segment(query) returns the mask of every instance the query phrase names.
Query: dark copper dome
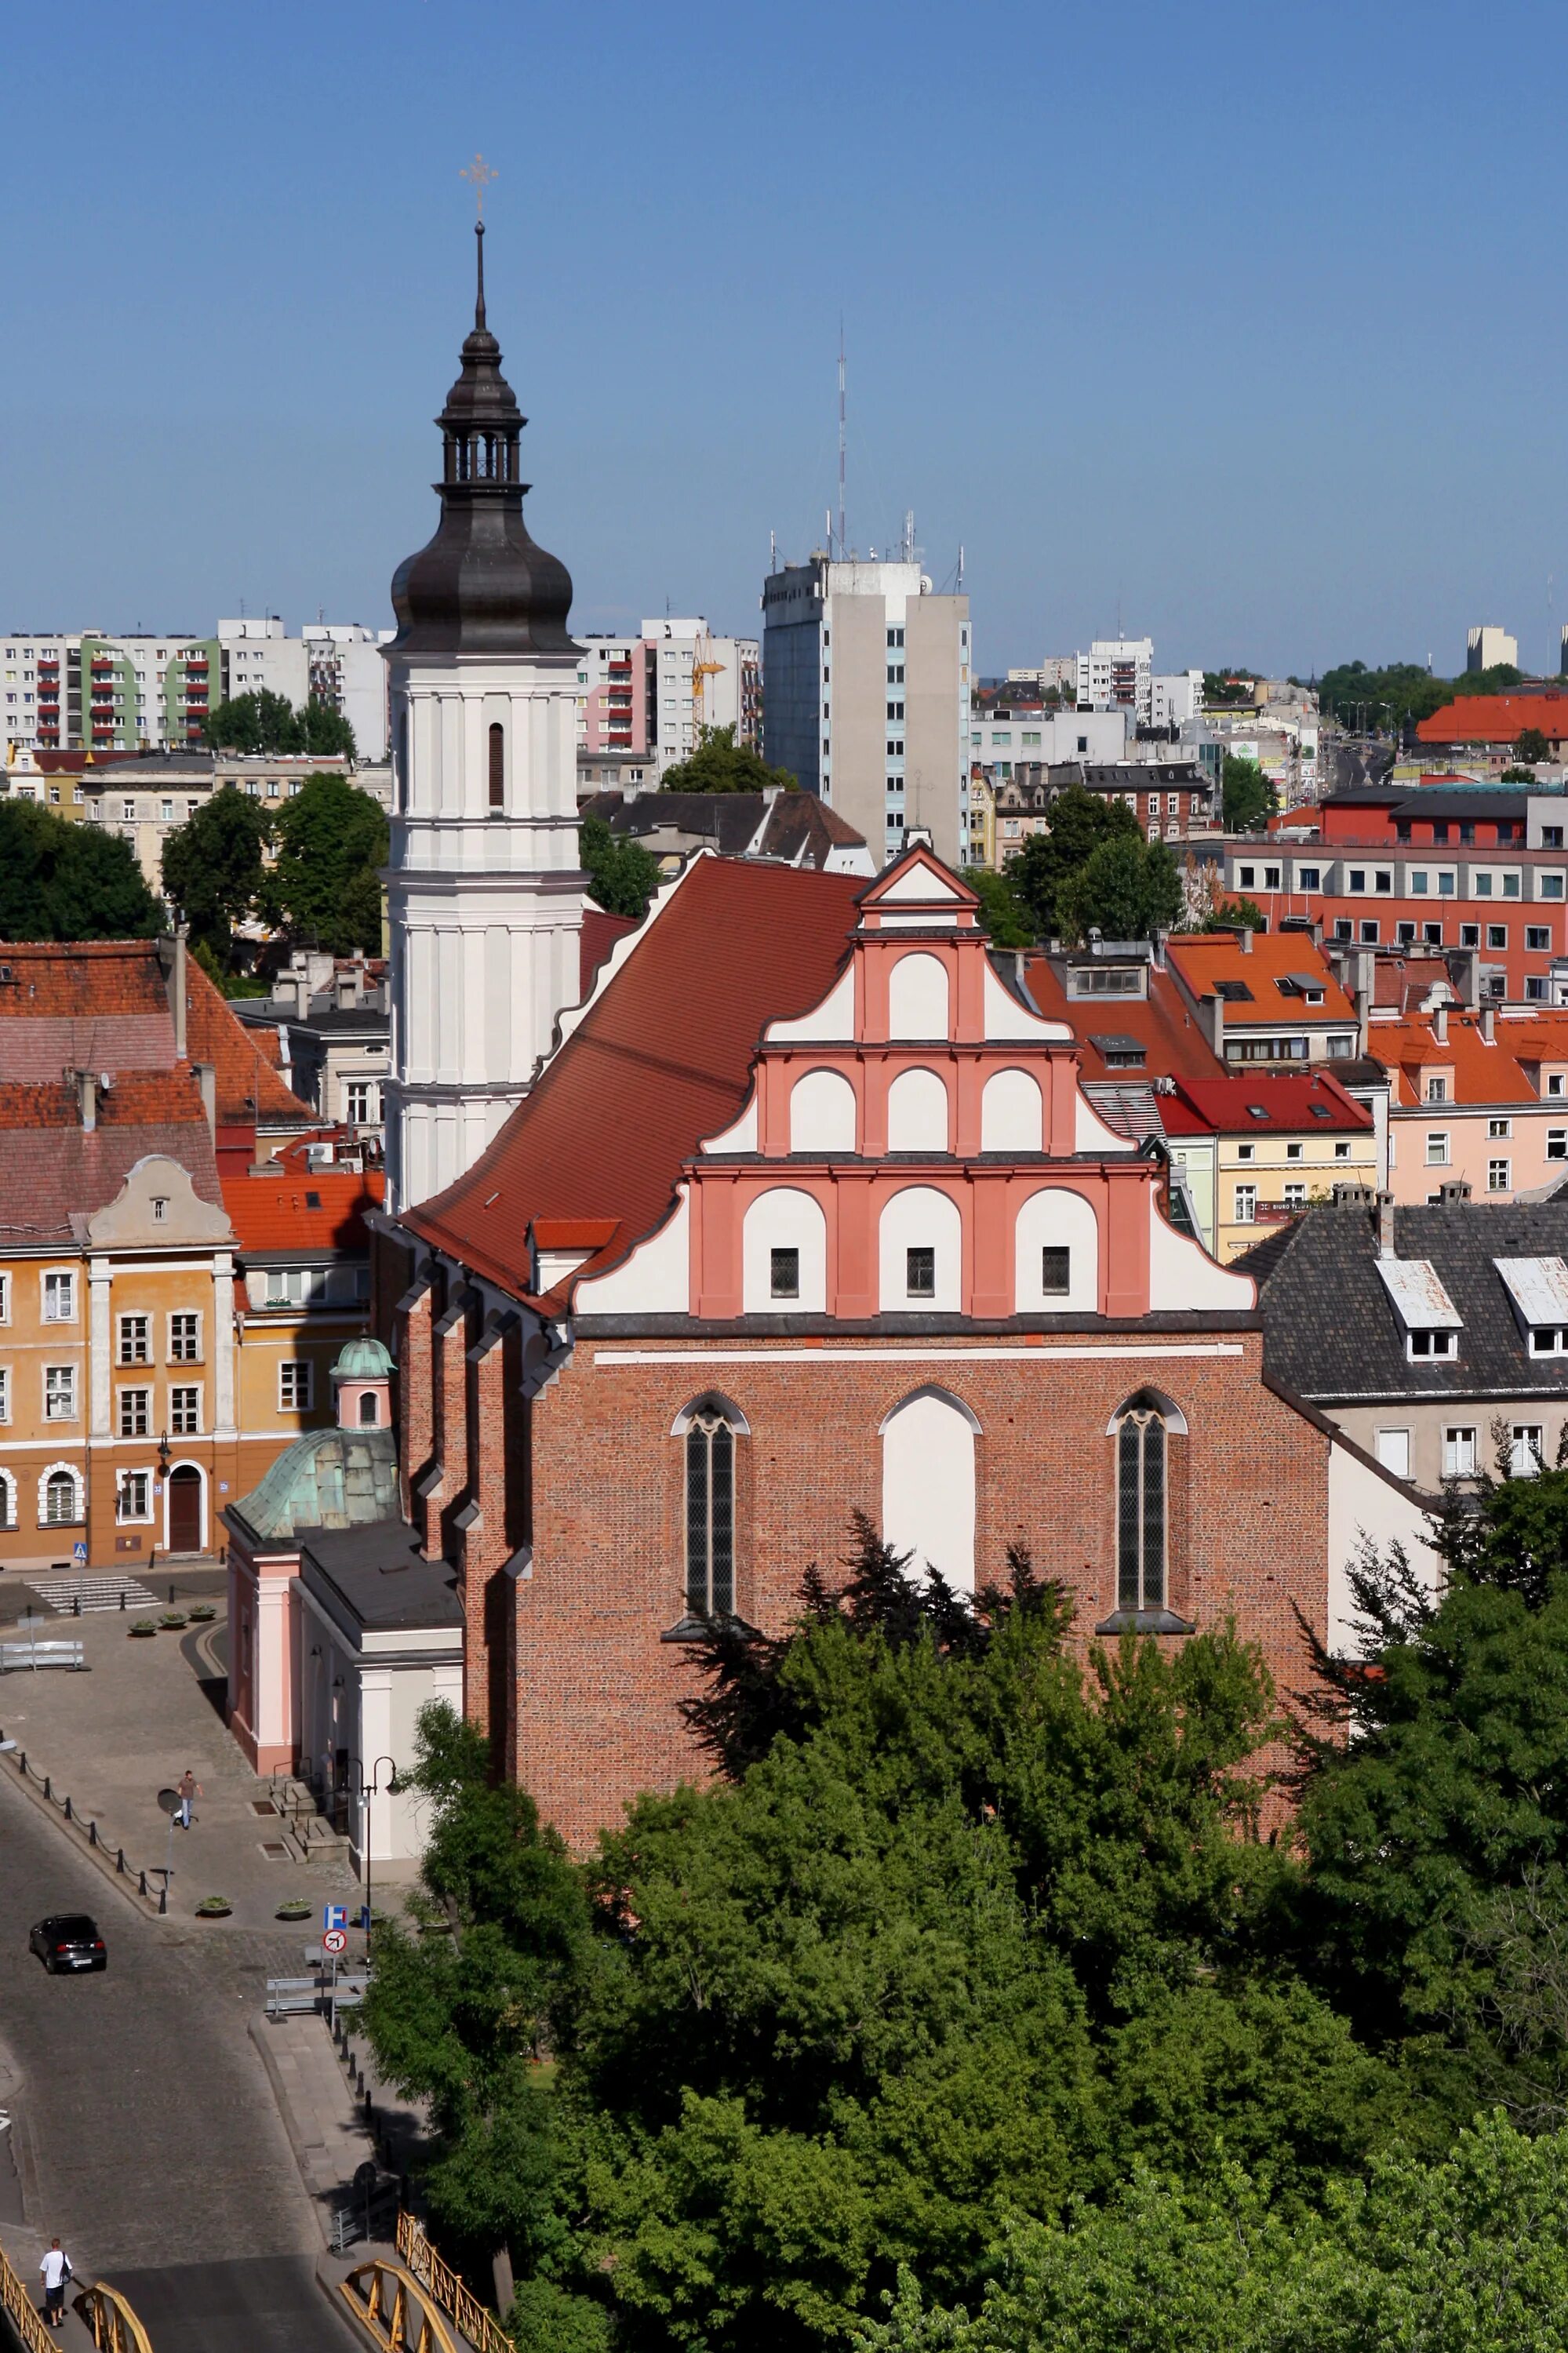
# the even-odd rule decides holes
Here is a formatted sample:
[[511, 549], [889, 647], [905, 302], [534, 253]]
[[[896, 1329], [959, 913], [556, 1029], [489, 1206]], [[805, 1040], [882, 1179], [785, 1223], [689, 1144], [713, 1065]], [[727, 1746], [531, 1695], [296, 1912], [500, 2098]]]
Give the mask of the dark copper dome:
[[437, 421], [443, 435], [443, 480], [435, 486], [441, 502], [440, 521], [433, 539], [397, 568], [390, 592], [398, 627], [393, 647], [402, 652], [459, 652], [574, 655], [578, 650], [567, 628], [573, 586], [564, 564], [534, 543], [524, 522], [519, 440], [525, 420], [501, 371], [499, 344], [486, 326], [482, 269], [482, 226], [480, 222], [475, 325], [461, 346], [461, 371]]

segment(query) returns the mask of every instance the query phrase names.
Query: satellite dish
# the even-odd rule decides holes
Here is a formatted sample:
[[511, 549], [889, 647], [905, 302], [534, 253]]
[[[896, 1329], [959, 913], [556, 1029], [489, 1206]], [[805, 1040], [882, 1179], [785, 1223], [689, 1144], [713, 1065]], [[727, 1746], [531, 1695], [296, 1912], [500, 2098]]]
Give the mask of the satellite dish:
[[933, 593], [934, 587], [934, 583], [930, 575], [922, 574], [920, 577], [920, 594], [924, 596]]

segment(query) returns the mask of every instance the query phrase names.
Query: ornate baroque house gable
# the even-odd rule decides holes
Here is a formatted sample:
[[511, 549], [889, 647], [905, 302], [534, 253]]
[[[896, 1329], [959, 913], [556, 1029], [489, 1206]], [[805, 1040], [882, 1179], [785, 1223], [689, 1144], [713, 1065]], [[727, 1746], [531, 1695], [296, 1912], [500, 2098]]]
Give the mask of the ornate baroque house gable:
[[[582, 1329], [676, 1314], [710, 1324], [758, 1316], [857, 1322], [936, 1316], [997, 1322], [1019, 1316], [1142, 1318], [1153, 1313], [1252, 1308], [1253, 1284], [1224, 1272], [1162, 1217], [1158, 1167], [1103, 1124], [1078, 1084], [1078, 1046], [1067, 1025], [1044, 1017], [993, 964], [974, 894], [925, 848], [915, 848], [862, 893], [846, 963], [819, 1003], [804, 1015], [768, 1022], [744, 1110], [684, 1164], [672, 1213], [607, 1270], [577, 1279], [571, 1306]], [[566, 1279], [589, 1258], [583, 1237], [572, 1260], [541, 1252], [545, 1274]]]

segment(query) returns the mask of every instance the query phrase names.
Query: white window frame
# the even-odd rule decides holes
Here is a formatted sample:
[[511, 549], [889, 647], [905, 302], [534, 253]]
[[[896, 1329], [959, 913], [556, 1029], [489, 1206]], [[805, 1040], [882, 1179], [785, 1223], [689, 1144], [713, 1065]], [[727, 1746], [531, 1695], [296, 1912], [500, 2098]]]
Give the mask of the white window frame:
[[[169, 1364], [197, 1365], [203, 1363], [203, 1317], [200, 1310], [180, 1310], [168, 1313], [166, 1334], [166, 1360]], [[193, 1323], [195, 1329], [195, 1352], [189, 1356], [177, 1353], [178, 1335], [175, 1327], [183, 1321]]]
[[1468, 1477], [1476, 1475], [1478, 1457], [1478, 1430], [1470, 1426], [1449, 1426], [1443, 1429], [1443, 1477]]
[[[41, 1320], [48, 1324], [74, 1324], [77, 1320], [77, 1293], [76, 1269], [46, 1269], [41, 1275]], [[51, 1312], [51, 1301], [62, 1296], [67, 1303], [65, 1312]]]
[[278, 1410], [307, 1412], [314, 1408], [314, 1365], [311, 1359], [284, 1359], [280, 1362], [278, 1373]]
[[[115, 1398], [115, 1434], [122, 1439], [145, 1439], [152, 1435], [154, 1418], [154, 1392], [150, 1383], [118, 1386]], [[140, 1416], [143, 1427], [126, 1426], [137, 1422], [138, 1414], [134, 1400], [141, 1400]]]
[[11, 1320], [11, 1276], [9, 1271], [0, 1271], [0, 1324], [8, 1324]]
[[1446, 1131], [1428, 1131], [1425, 1139], [1425, 1166], [1443, 1166], [1450, 1165], [1450, 1133]]
[[11, 1532], [19, 1526], [16, 1482], [12, 1472], [0, 1466], [0, 1531]]
[[[1510, 1425], [1510, 1475], [1515, 1477], [1536, 1476], [1544, 1466], [1544, 1426], [1520, 1423]], [[1531, 1458], [1527, 1461], [1524, 1451], [1527, 1445], [1531, 1449]]]
[[[39, 1529], [82, 1525], [85, 1519], [84, 1483], [81, 1472], [78, 1466], [69, 1462], [58, 1461], [45, 1466], [39, 1475], [37, 1492], [37, 1523]], [[69, 1480], [71, 1490], [71, 1511], [69, 1519], [50, 1518], [48, 1509], [50, 1482], [61, 1474]]]
[[1452, 1327], [1437, 1328], [1424, 1327], [1407, 1332], [1407, 1361], [1423, 1363], [1453, 1361], [1457, 1356], [1458, 1332]]
[[[1393, 1426], [1378, 1429], [1375, 1434], [1375, 1452], [1380, 1465], [1394, 1476], [1408, 1480], [1411, 1474], [1412, 1442], [1413, 1431], [1409, 1426]], [[1402, 1461], [1391, 1461], [1385, 1450], [1385, 1441], [1394, 1441], [1392, 1451], [1402, 1456]]]
[[1256, 1221], [1257, 1187], [1255, 1183], [1238, 1184], [1234, 1187], [1233, 1223], [1250, 1225]]
[[[154, 1476], [150, 1467], [118, 1471], [116, 1477], [115, 1491], [115, 1525], [150, 1525], [154, 1519]], [[141, 1509], [132, 1510], [124, 1508], [127, 1493], [132, 1482], [142, 1482]]]
[[[147, 1366], [153, 1362], [153, 1319], [150, 1313], [143, 1311], [130, 1311], [118, 1314], [116, 1328], [116, 1365], [121, 1367]], [[141, 1353], [128, 1353], [128, 1340], [132, 1338], [135, 1326], [141, 1326]]]
[[1487, 1190], [1489, 1194], [1501, 1194], [1511, 1190], [1511, 1159], [1500, 1157], [1489, 1157], [1488, 1163], [1488, 1180]]
[[[203, 1435], [203, 1390], [201, 1383], [171, 1384], [168, 1390], [168, 1428], [171, 1437], [191, 1438]], [[189, 1409], [194, 1413], [194, 1420], [183, 1426], [177, 1418], [181, 1411]], [[183, 1409], [175, 1403], [181, 1398], [194, 1399], [194, 1408]]]
[[[48, 1422], [74, 1421], [79, 1418], [79, 1367], [74, 1362], [59, 1365], [46, 1365], [42, 1369], [43, 1397], [43, 1419]], [[55, 1394], [68, 1400], [69, 1410], [51, 1410], [51, 1382], [55, 1385]]]

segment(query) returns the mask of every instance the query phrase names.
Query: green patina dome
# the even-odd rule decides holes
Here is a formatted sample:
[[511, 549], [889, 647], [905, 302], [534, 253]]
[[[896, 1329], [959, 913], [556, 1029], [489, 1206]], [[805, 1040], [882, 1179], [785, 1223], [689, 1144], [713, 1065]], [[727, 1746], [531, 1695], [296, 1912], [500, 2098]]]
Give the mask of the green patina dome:
[[[400, 1517], [396, 1435], [390, 1429], [326, 1429], [306, 1433], [282, 1451], [255, 1489], [230, 1509], [261, 1541], [288, 1539], [302, 1528], [340, 1529], [397, 1520]], [[351, 1347], [376, 1347], [377, 1344], [356, 1342]]]
[[334, 1377], [339, 1379], [386, 1379], [391, 1376], [394, 1366], [389, 1352], [380, 1341], [367, 1335], [349, 1340], [343, 1348], [334, 1368]]

